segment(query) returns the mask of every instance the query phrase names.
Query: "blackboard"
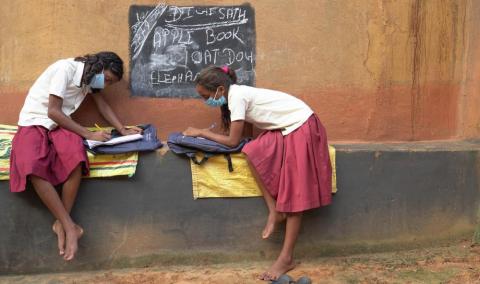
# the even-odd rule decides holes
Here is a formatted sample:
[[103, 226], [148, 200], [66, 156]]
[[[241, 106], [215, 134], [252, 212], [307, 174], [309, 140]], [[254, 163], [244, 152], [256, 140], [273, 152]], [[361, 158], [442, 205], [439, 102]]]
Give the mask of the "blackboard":
[[211, 65], [221, 66], [226, 65], [235, 70], [238, 78], [238, 84], [254, 85], [255, 73], [255, 32], [254, 9], [248, 4], [237, 6], [176, 6], [161, 4], [155, 6], [149, 6], [131, 5], [129, 12], [130, 42], [130, 86], [133, 96], [189, 98], [198, 97], [195, 91], [194, 80], [199, 72], [205, 67]]

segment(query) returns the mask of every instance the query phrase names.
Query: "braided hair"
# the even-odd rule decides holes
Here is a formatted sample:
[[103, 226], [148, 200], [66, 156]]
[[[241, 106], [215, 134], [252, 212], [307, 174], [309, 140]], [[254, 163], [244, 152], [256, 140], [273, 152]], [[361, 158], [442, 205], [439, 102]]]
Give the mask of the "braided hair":
[[[104, 70], [108, 70], [112, 72], [119, 80], [123, 77], [123, 61], [116, 53], [108, 51], [105, 51], [94, 54], [89, 54], [82, 56], [77, 57], [73, 60], [83, 62], [85, 63], [84, 72], [82, 79], [82, 84], [87, 85], [89, 84], [95, 75], [100, 73]], [[99, 92], [99, 89], [92, 89], [93, 92]]]
[[[236, 84], [237, 80], [237, 77], [234, 70], [226, 66], [221, 67], [215, 66], [209, 66], [202, 70], [199, 74], [195, 80], [195, 84], [203, 86], [206, 89], [210, 91], [215, 92], [219, 86], [223, 86], [226, 90], [227, 95], [231, 84]], [[230, 115], [230, 111], [228, 107], [228, 96], [224, 98], [227, 100], [227, 103], [221, 106], [221, 115], [222, 125], [224, 130], [229, 130], [231, 122]]]

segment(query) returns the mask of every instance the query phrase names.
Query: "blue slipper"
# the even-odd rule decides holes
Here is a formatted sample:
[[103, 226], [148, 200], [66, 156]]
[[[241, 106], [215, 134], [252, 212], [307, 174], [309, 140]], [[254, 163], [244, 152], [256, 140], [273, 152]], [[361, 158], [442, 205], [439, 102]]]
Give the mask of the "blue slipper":
[[285, 274], [283, 275], [281, 275], [278, 279], [271, 282], [271, 284], [288, 284], [295, 283], [295, 282], [289, 275]]
[[312, 282], [310, 278], [305, 276], [300, 277], [296, 282], [293, 283], [300, 284], [312, 284]]

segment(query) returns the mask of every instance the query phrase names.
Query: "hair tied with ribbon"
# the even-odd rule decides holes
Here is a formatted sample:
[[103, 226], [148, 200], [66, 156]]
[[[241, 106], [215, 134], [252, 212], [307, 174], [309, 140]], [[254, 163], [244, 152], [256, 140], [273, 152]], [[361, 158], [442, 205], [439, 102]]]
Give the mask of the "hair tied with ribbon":
[[228, 74], [229, 68], [229, 67], [225, 65], [219, 68], [226, 74]]

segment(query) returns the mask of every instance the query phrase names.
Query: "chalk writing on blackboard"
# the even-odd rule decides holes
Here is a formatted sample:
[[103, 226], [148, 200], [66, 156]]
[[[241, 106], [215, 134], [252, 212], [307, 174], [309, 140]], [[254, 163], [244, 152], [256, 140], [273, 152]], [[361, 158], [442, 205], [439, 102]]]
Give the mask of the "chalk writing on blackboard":
[[253, 8], [247, 4], [236, 6], [189, 6], [182, 7], [160, 4], [154, 7], [134, 5], [130, 7], [129, 15], [130, 37], [130, 83], [133, 96], [166, 97], [178, 97], [183, 98], [198, 97], [195, 91], [194, 81], [200, 70], [209, 65], [226, 65], [235, 70], [237, 74], [239, 84], [254, 85], [255, 73], [255, 22]]

